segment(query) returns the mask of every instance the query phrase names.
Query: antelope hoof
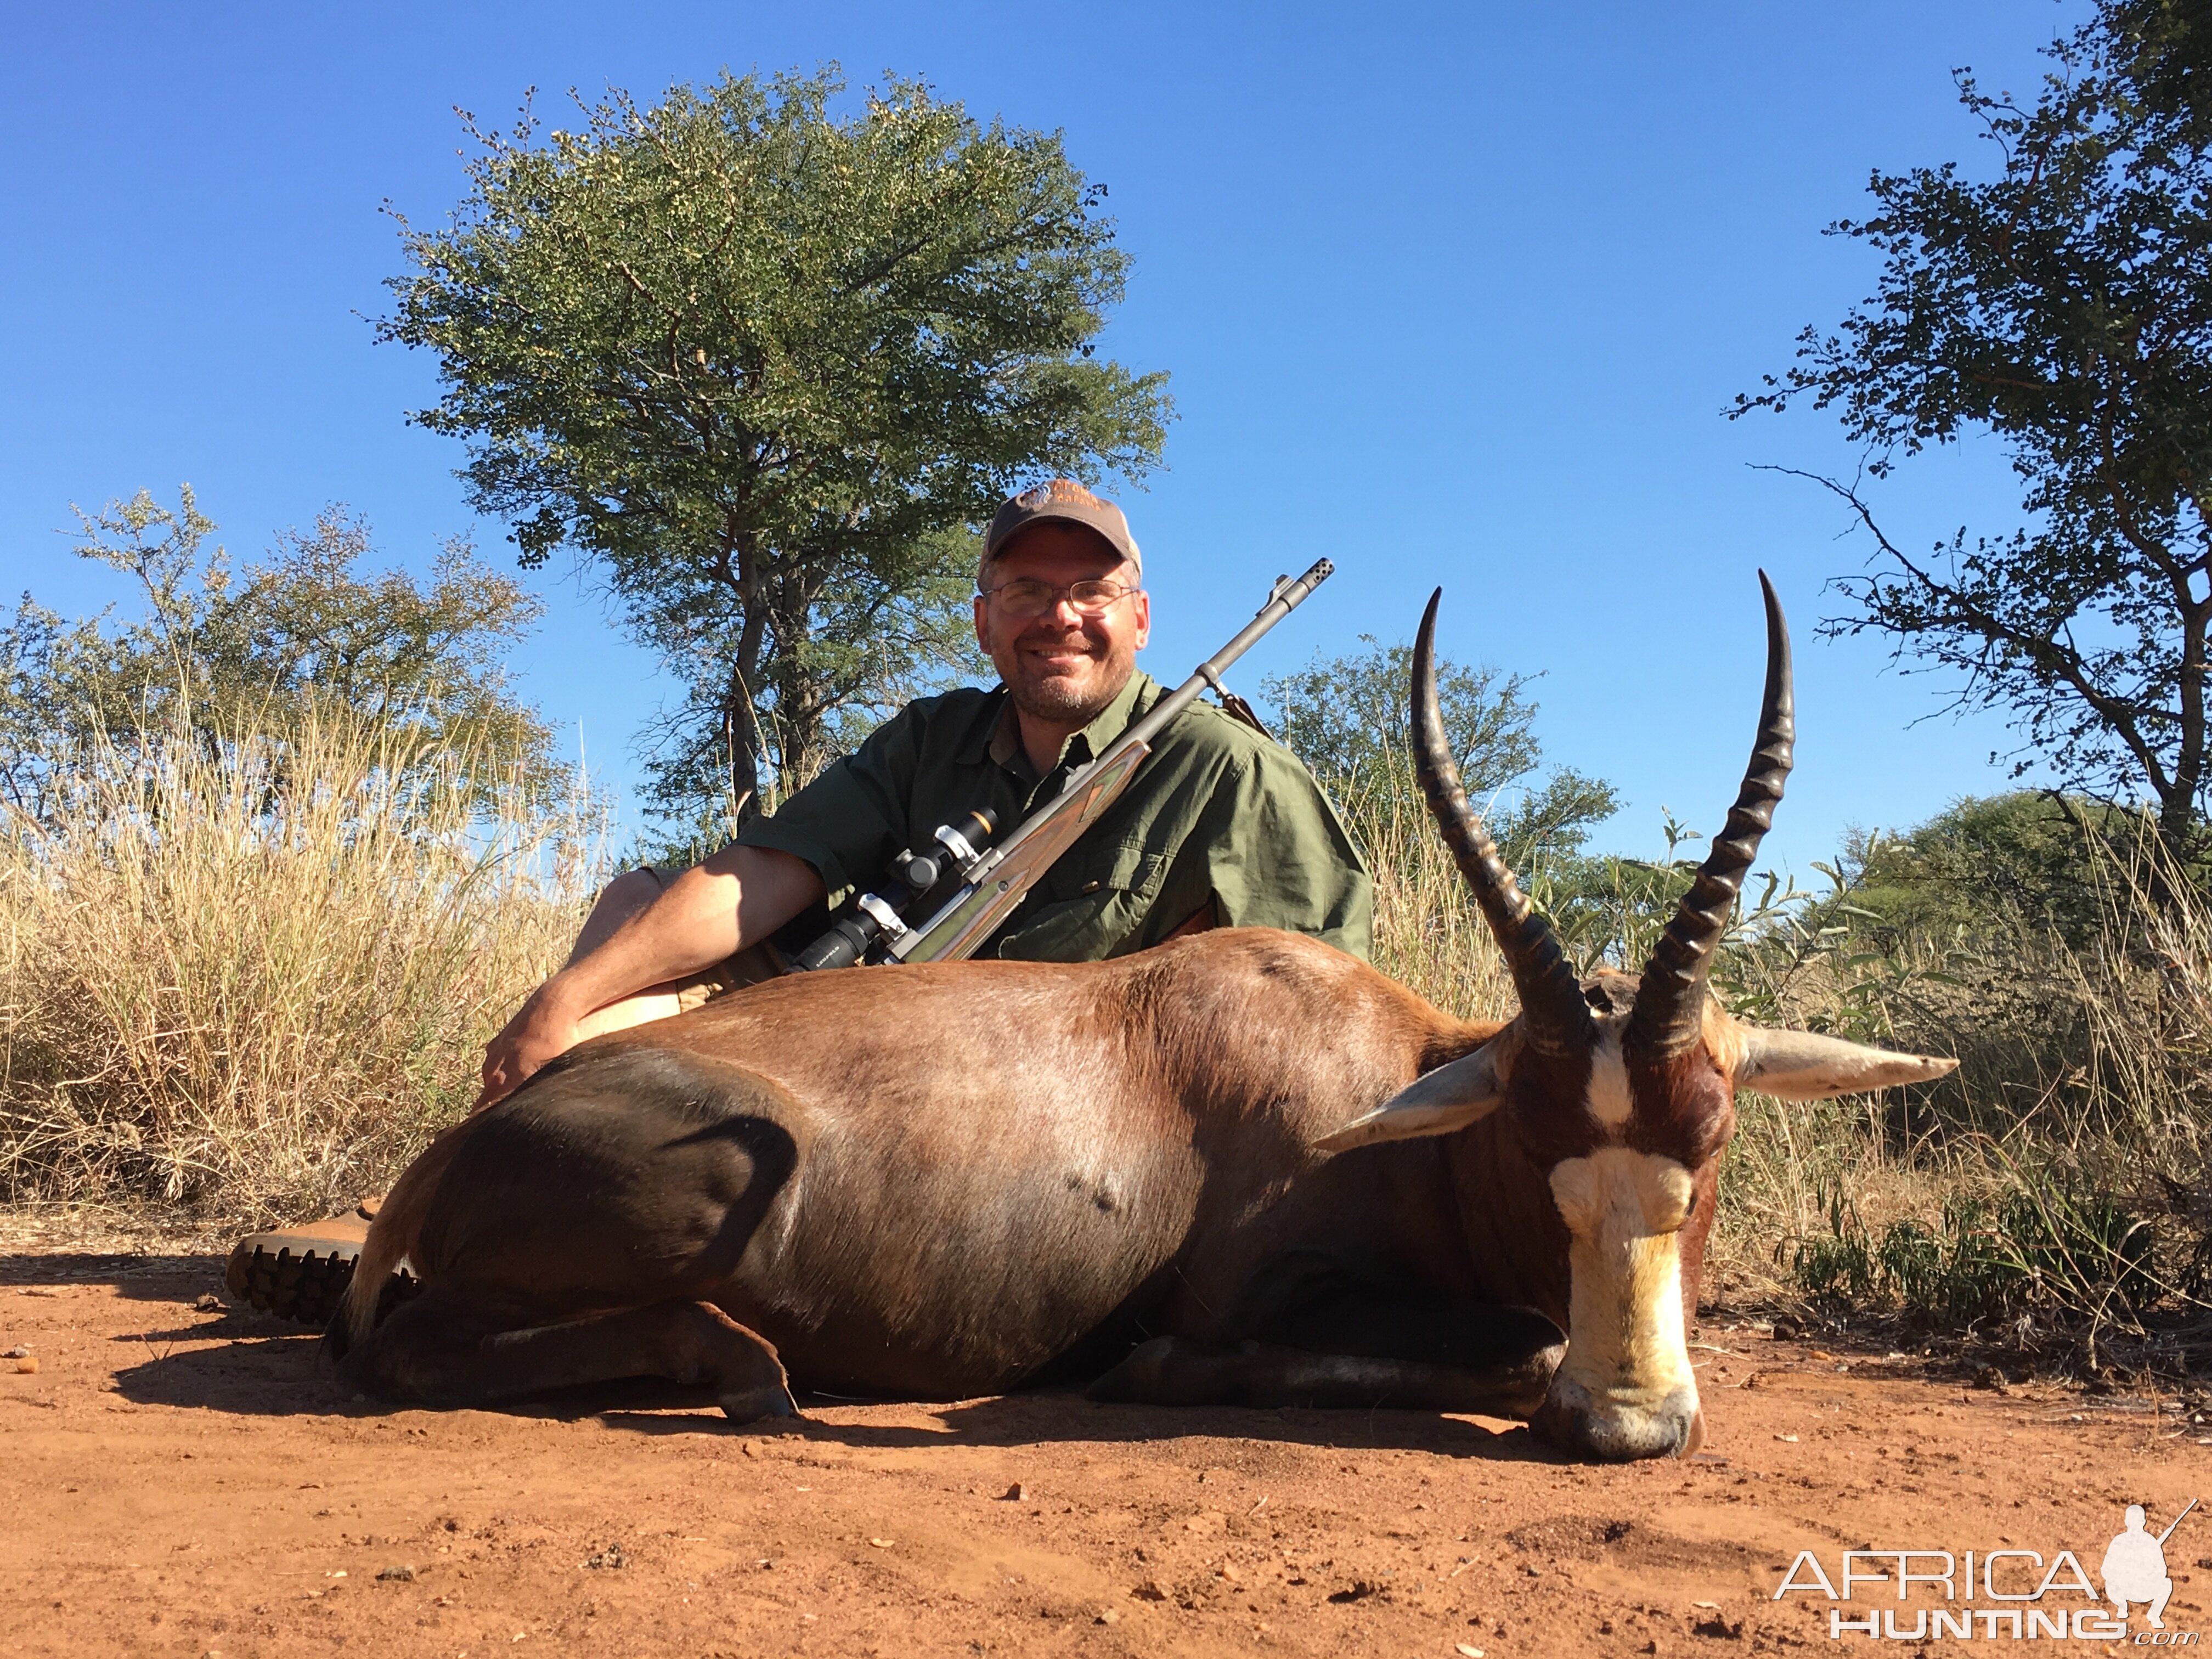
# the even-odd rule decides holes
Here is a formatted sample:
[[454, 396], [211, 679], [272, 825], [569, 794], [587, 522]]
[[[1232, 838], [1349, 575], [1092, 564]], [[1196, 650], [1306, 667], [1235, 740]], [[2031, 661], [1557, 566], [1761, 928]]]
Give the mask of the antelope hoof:
[[744, 1424], [772, 1418], [799, 1418], [801, 1414], [786, 1387], [779, 1382], [720, 1395], [716, 1401], [732, 1424]]

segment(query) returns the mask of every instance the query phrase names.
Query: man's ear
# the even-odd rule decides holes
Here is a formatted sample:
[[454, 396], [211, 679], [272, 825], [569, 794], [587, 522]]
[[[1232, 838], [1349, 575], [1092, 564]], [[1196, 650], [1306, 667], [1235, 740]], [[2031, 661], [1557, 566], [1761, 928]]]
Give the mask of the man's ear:
[[1742, 1028], [1743, 1053], [1735, 1075], [1738, 1086], [1789, 1099], [1823, 1099], [1940, 1078], [1954, 1069], [1959, 1062], [1954, 1059], [1905, 1054], [1867, 1047], [1823, 1035], [1754, 1027]]
[[1503, 1081], [1498, 1066], [1499, 1043], [1494, 1039], [1477, 1050], [1431, 1071], [1384, 1103], [1314, 1144], [1317, 1150], [1334, 1153], [1382, 1141], [1449, 1134], [1488, 1115], [1503, 1099]]

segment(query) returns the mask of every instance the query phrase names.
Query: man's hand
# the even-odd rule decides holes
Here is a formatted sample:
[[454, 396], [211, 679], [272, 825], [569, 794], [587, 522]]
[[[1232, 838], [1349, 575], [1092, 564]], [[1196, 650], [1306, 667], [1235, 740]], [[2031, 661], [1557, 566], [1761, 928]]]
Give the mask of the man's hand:
[[664, 892], [652, 872], [640, 870], [618, 878], [604, 891], [567, 964], [538, 988], [486, 1048], [480, 1092], [472, 1111], [495, 1103], [582, 1039], [678, 1012], [675, 982], [731, 956], [744, 944], [769, 936], [824, 892], [818, 875], [801, 860], [779, 851], [732, 845], [684, 872]]
[[566, 1011], [560, 991], [562, 975], [556, 975], [535, 992], [486, 1048], [482, 1070], [482, 1089], [471, 1111], [480, 1110], [507, 1095], [547, 1063], [575, 1045], [581, 1036], [580, 1018]]

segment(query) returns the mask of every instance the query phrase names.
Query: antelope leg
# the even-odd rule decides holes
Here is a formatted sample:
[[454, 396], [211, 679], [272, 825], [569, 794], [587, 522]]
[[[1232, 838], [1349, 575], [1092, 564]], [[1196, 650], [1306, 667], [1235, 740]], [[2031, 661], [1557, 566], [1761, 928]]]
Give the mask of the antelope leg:
[[1531, 1310], [1347, 1289], [1266, 1322], [1260, 1336], [1232, 1345], [1211, 1345], [1181, 1337], [1159, 1337], [1141, 1346], [1086, 1390], [1093, 1400], [1184, 1405], [1297, 1406], [1364, 1409], [1382, 1407], [1527, 1417], [1541, 1403], [1565, 1346], [1556, 1325]]
[[655, 1376], [709, 1390], [732, 1421], [796, 1414], [781, 1364], [772, 1345], [710, 1304], [680, 1300], [522, 1329], [491, 1329], [434, 1284], [397, 1310], [339, 1364], [339, 1380], [383, 1399], [447, 1406], [475, 1406], [575, 1385]]

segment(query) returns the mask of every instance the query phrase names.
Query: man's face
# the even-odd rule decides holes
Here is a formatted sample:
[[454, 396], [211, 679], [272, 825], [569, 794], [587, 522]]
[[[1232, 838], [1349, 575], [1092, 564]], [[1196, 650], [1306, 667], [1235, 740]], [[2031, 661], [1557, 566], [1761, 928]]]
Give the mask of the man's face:
[[[1121, 691], [1134, 670], [1134, 653], [1146, 643], [1149, 633], [1149, 595], [1134, 590], [1094, 617], [1079, 613], [1064, 592], [1041, 617], [1012, 618], [994, 596], [979, 596], [974, 603], [977, 640], [1003, 678], [1018, 708], [1026, 714], [1073, 727], [1086, 724]], [[992, 587], [1027, 578], [1062, 588], [1081, 580], [1103, 580], [1133, 587], [1139, 574], [1103, 538], [1079, 526], [1047, 520], [1023, 531], [988, 568], [982, 580]]]

